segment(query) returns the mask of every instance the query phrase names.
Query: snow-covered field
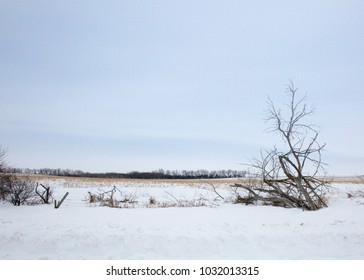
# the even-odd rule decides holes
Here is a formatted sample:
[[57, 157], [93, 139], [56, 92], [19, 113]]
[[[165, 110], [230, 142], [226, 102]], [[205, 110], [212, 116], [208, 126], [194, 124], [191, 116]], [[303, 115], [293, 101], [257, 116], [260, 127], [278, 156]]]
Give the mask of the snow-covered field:
[[[266, 206], [248, 206], [232, 204], [232, 191], [226, 182], [215, 184], [222, 199], [214, 192], [212, 186], [207, 183], [140, 181], [112, 181], [65, 179], [43, 179], [43, 184], [53, 187], [55, 199], [59, 200], [67, 191], [70, 194], [59, 209], [54, 209], [53, 205], [43, 205], [15, 207], [8, 203], [0, 202], [0, 259], [359, 259], [364, 260], [364, 197], [355, 196], [356, 191], [364, 189], [363, 185], [353, 184], [334, 184], [329, 196], [329, 208], [314, 212]], [[118, 199], [126, 202], [118, 204], [119, 208], [112, 208], [88, 202], [90, 192], [95, 194], [110, 190], [115, 185], [118, 189]], [[347, 193], [353, 193], [354, 197], [348, 198]]]

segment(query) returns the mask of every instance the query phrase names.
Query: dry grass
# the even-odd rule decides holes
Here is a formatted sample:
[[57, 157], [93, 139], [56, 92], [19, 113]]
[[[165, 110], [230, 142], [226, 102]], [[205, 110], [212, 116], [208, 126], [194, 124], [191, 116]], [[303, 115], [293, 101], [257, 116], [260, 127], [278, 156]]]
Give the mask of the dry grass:
[[364, 184], [364, 180], [363, 176], [337, 176], [339, 177], [334, 177], [333, 180], [334, 183], [351, 184]]
[[45, 175], [29, 175], [29, 177], [35, 180], [53, 180], [62, 179], [68, 181], [74, 181], [90, 183], [105, 183], [109, 182], [118, 183], [118, 182], [123, 183], [149, 183], [154, 184], [163, 183], [186, 184], [190, 185], [191, 184], [199, 184], [207, 182], [214, 184], [232, 184], [239, 180], [245, 180], [244, 178], [240, 179], [140, 179], [118, 178], [99, 178], [77, 177], [57, 176]]
[[[75, 181], [89, 183], [106, 183], [110, 182], [115, 183], [146, 183], [155, 184], [166, 183], [179, 184], [196, 185], [200, 185], [204, 183], [221, 185], [226, 184], [228, 185], [238, 183], [238, 182], [243, 183], [253, 179], [244, 178], [220, 179], [139, 179], [117, 178], [99, 178], [77, 177], [58, 176], [42, 175], [27, 175], [31, 178], [35, 180], [53, 180], [62, 179], [68, 181]], [[343, 184], [347, 183], [352, 184], [363, 184], [364, 182], [363, 177], [357, 176], [334, 176], [330, 178], [333, 183]]]

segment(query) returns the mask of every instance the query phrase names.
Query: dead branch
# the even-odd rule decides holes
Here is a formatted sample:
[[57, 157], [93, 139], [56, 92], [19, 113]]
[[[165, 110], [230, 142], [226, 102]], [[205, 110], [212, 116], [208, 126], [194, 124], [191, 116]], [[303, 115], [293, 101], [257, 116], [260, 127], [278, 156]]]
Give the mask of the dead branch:
[[210, 182], [206, 181], [206, 183], [210, 185], [217, 196], [221, 198], [223, 201], [224, 199], [223, 195], [222, 197], [221, 195], [216, 189], [215, 185]]
[[[52, 203], [53, 202], [49, 200], [53, 200], [52, 193], [50, 187], [46, 187], [42, 184], [37, 183], [36, 188], [35, 186], [35, 191], [36, 193], [40, 198], [43, 203], [46, 204]], [[40, 190], [38, 189], [39, 185], [44, 189], [42, 190]]]

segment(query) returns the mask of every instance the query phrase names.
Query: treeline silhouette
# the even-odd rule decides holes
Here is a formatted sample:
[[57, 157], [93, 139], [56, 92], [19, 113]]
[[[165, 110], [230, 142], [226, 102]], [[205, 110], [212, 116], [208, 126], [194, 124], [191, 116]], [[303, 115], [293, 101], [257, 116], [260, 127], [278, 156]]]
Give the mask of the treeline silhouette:
[[245, 177], [247, 173], [246, 171], [228, 170], [224, 170], [210, 171], [202, 169], [200, 170], [166, 170], [160, 169], [155, 171], [147, 172], [142, 172], [134, 171], [125, 173], [111, 172], [101, 173], [97, 173], [85, 172], [80, 170], [43, 168], [39, 169], [19, 168], [15, 168], [13, 171], [20, 174], [34, 174], [54, 176], [80, 177], [99, 178], [117, 178], [140, 179], [212, 179], [235, 178], [241, 178]]

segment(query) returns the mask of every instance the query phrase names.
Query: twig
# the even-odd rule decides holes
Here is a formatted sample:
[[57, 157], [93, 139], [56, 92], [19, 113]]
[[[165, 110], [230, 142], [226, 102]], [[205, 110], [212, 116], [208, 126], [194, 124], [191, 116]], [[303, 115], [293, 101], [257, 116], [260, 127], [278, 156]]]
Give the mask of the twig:
[[216, 189], [215, 185], [209, 182], [205, 182], [208, 184], [211, 186], [212, 186], [213, 190], [221, 199], [225, 200], [224, 197], [219, 194]]

